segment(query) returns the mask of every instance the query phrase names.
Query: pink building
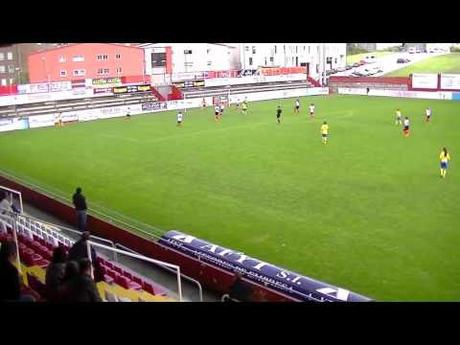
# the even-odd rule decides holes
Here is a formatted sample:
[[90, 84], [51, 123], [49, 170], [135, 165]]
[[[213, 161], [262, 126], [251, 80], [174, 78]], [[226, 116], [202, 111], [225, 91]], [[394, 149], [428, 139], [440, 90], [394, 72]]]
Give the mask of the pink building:
[[119, 77], [143, 76], [145, 68], [144, 63], [144, 52], [141, 48], [129, 46], [121, 44], [103, 43], [78, 43], [47, 50], [35, 52], [29, 55], [28, 60], [29, 79], [30, 83], [48, 82], [57, 81], [67, 81], [80, 79], [93, 79]]

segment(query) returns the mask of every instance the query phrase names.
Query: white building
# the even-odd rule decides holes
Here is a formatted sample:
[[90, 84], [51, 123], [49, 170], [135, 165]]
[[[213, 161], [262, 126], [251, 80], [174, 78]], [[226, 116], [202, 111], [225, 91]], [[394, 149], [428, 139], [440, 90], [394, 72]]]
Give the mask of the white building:
[[193, 77], [207, 71], [224, 71], [240, 68], [238, 57], [235, 56], [236, 48], [225, 44], [197, 43], [153, 43], [149, 44], [142, 44], [138, 46], [143, 48], [145, 53], [145, 70], [146, 74], [151, 75], [154, 81], [159, 78], [174, 79], [174, 77], [187, 76]]
[[256, 70], [261, 67], [304, 67], [311, 77], [318, 79], [321, 72], [331, 69], [346, 66], [346, 43], [234, 43], [222, 44], [200, 43], [148, 43], [139, 45], [145, 52], [145, 70], [147, 74], [152, 76], [152, 81], [158, 83], [166, 83], [179, 79], [199, 79], [201, 74], [206, 71], [244, 70]]
[[324, 65], [326, 71], [333, 68], [344, 67], [346, 64], [346, 43], [328, 43], [324, 44], [316, 43], [246, 43], [234, 45], [239, 50], [241, 65], [241, 69], [256, 69], [260, 67], [290, 67], [305, 66], [311, 77], [317, 78]]

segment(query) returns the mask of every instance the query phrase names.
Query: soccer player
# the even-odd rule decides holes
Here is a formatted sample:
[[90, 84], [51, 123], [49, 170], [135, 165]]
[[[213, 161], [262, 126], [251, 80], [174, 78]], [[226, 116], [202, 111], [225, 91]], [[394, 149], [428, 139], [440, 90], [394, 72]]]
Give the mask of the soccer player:
[[282, 110], [280, 105], [278, 105], [276, 115], [276, 120], [279, 126], [281, 117]]
[[410, 123], [408, 117], [406, 116], [404, 120], [403, 135], [406, 137], [408, 137], [410, 133], [409, 126], [410, 128]]
[[202, 100], [202, 105], [203, 109], [206, 108], [206, 101], [204, 97]]
[[427, 107], [425, 111], [426, 112], [426, 116], [425, 121], [428, 122], [430, 121], [432, 113], [432, 111], [431, 107]]
[[242, 104], [242, 114], [247, 114], [248, 106], [246, 101], [245, 100]]
[[225, 104], [221, 103], [220, 108], [220, 116], [222, 116], [224, 111], [224, 105]]
[[62, 114], [62, 112], [59, 112], [56, 117], [55, 121], [55, 125], [57, 125], [59, 127], [63, 127]]
[[131, 119], [130, 108], [128, 108], [126, 116], [126, 120], [127, 118], [129, 121], [130, 117]]
[[325, 144], [327, 144], [328, 136], [329, 127], [326, 121], [324, 121], [322, 126], [321, 126], [320, 130], [322, 137], [322, 142]]
[[177, 115], [177, 126], [180, 127], [182, 126], [183, 116], [183, 115], [182, 111], [179, 111]]
[[315, 114], [315, 106], [312, 102], [309, 107], [309, 109], [310, 117], [313, 118]]
[[296, 99], [295, 103], [295, 107], [294, 111], [295, 113], [299, 113], [300, 106], [300, 102], [299, 99]]
[[441, 178], [445, 178], [446, 176], [446, 174], [450, 157], [449, 153], [448, 153], [446, 148], [444, 147], [441, 152], [440, 155], [440, 166]]
[[219, 121], [220, 117], [220, 109], [219, 105], [216, 104], [215, 109], [214, 107], [215, 113], [215, 120], [218, 121]]
[[402, 125], [402, 116], [401, 112], [399, 108], [397, 108], [396, 111], [396, 115], [395, 124], [398, 125]]

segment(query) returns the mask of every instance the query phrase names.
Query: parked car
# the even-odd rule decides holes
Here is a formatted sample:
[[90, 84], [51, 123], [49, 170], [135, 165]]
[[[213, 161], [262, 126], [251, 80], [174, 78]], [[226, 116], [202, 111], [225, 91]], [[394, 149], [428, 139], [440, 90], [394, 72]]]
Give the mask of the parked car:
[[353, 65], [349, 64], [351, 65], [346, 65], [345, 69], [348, 70], [352, 69], [353, 67]]
[[351, 66], [355, 67], [359, 67], [361, 65], [359, 63], [355, 63]]
[[406, 63], [410, 62], [410, 60], [406, 58], [398, 58], [397, 61], [397, 63]]
[[356, 71], [352, 73], [351, 76], [360, 77], [364, 76], [365, 75], [360, 72]]
[[338, 72], [342, 72], [346, 70], [346, 67], [340, 67], [335, 70]]
[[361, 60], [360, 62], [359, 60], [359, 64], [358, 62], [359, 66], [365, 65], [363, 64], [366, 64], [366, 61], [365, 60]]

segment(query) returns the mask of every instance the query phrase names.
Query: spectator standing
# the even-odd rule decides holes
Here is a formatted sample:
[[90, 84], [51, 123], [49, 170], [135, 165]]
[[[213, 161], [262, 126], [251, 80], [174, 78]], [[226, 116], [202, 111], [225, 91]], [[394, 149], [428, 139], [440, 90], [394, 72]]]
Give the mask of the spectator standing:
[[75, 208], [77, 219], [77, 223], [78, 229], [82, 232], [86, 230], [87, 216], [87, 207], [86, 200], [82, 193], [82, 190], [79, 186], [73, 196], [73, 204]]
[[[68, 253], [68, 260], [79, 261], [83, 259], [89, 259], [88, 254], [88, 241], [90, 237], [90, 232], [84, 232], [81, 237], [70, 249]], [[90, 246], [91, 257], [91, 261], [95, 269], [94, 274], [95, 280], [99, 282], [103, 280], [103, 274], [100, 266], [98, 262], [96, 253], [94, 249]]]

